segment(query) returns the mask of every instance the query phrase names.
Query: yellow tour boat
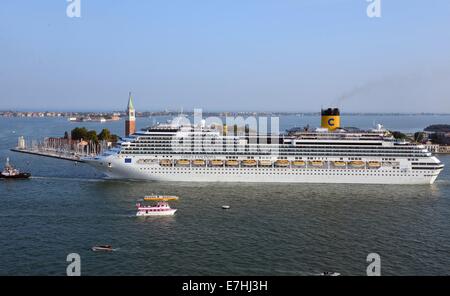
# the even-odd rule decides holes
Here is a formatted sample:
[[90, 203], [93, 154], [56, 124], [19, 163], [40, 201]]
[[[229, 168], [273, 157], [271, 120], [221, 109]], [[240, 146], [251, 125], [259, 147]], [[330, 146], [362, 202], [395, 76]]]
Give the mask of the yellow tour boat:
[[148, 195], [143, 198], [144, 201], [171, 201], [178, 200], [179, 198], [178, 196], [168, 195]]

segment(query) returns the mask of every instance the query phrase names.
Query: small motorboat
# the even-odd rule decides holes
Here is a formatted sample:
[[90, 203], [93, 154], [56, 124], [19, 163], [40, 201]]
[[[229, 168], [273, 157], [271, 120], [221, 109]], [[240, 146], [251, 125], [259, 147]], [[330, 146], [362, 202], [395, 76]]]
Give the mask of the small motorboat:
[[116, 250], [114, 249], [113, 249], [111, 245], [100, 245], [92, 247], [92, 251], [101, 251], [108, 252]]
[[222, 209], [230, 209], [230, 206], [228, 205], [224, 205], [223, 204]]
[[7, 157], [6, 162], [4, 169], [0, 174], [0, 178], [9, 179], [26, 179], [32, 176], [30, 175], [32, 174], [28, 173], [20, 172], [19, 170], [14, 168], [9, 162], [9, 157], [8, 159]]
[[327, 271], [323, 272], [319, 275], [322, 276], [340, 276], [341, 274], [336, 272], [332, 272]]

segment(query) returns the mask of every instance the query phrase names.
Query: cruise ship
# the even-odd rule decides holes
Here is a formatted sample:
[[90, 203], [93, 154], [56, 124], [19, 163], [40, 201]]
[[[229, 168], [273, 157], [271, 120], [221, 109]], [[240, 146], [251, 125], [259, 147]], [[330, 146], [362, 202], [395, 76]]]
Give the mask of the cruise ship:
[[253, 182], [328, 183], [395, 184], [432, 184], [445, 166], [422, 145], [395, 139], [392, 134], [380, 125], [371, 130], [365, 131], [340, 128], [340, 109], [332, 108], [322, 110], [321, 127], [314, 130], [296, 128], [274, 137], [251, 132], [247, 126], [240, 132], [237, 126], [232, 127], [233, 132], [226, 126], [199, 124], [190, 124], [178, 117], [169, 123], [160, 123], [139, 131], [135, 131], [135, 112], [130, 95], [128, 107], [127, 134], [115, 147], [98, 156], [82, 159], [101, 171], [109, 178], [157, 181], [214, 182]]

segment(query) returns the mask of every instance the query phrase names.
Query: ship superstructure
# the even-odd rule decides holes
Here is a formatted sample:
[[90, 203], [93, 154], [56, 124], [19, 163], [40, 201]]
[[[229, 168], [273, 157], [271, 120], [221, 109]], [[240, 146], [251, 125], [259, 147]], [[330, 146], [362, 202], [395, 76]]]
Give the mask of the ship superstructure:
[[368, 131], [340, 129], [340, 117], [338, 109], [327, 109], [322, 111], [322, 127], [314, 130], [293, 130], [280, 135], [263, 135], [252, 132], [247, 128], [243, 128], [240, 134], [235, 126], [233, 133], [225, 126], [198, 124], [186, 124], [180, 119], [146, 128], [122, 139], [118, 146], [97, 157], [83, 159], [113, 179], [134, 179], [160, 181], [241, 182], [288, 182], [333, 183], [400, 184], [432, 184], [445, 166], [422, 145], [394, 139], [391, 133], [380, 126]]

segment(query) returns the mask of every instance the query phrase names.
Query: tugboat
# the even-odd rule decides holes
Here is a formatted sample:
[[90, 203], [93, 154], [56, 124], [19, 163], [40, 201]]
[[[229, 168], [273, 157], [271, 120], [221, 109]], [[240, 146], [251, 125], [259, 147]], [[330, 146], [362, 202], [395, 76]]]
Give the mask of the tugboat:
[[4, 169], [0, 174], [0, 178], [11, 179], [26, 179], [30, 177], [32, 175], [29, 173], [22, 173], [17, 169], [10, 165], [9, 160], [7, 157], [6, 162]]
[[136, 216], [169, 216], [174, 215], [177, 210], [170, 207], [168, 201], [174, 200], [178, 200], [178, 197], [174, 196], [159, 196], [148, 196], [144, 197], [144, 201], [154, 201], [157, 203], [153, 205], [144, 205], [140, 203], [136, 203], [137, 211]]

